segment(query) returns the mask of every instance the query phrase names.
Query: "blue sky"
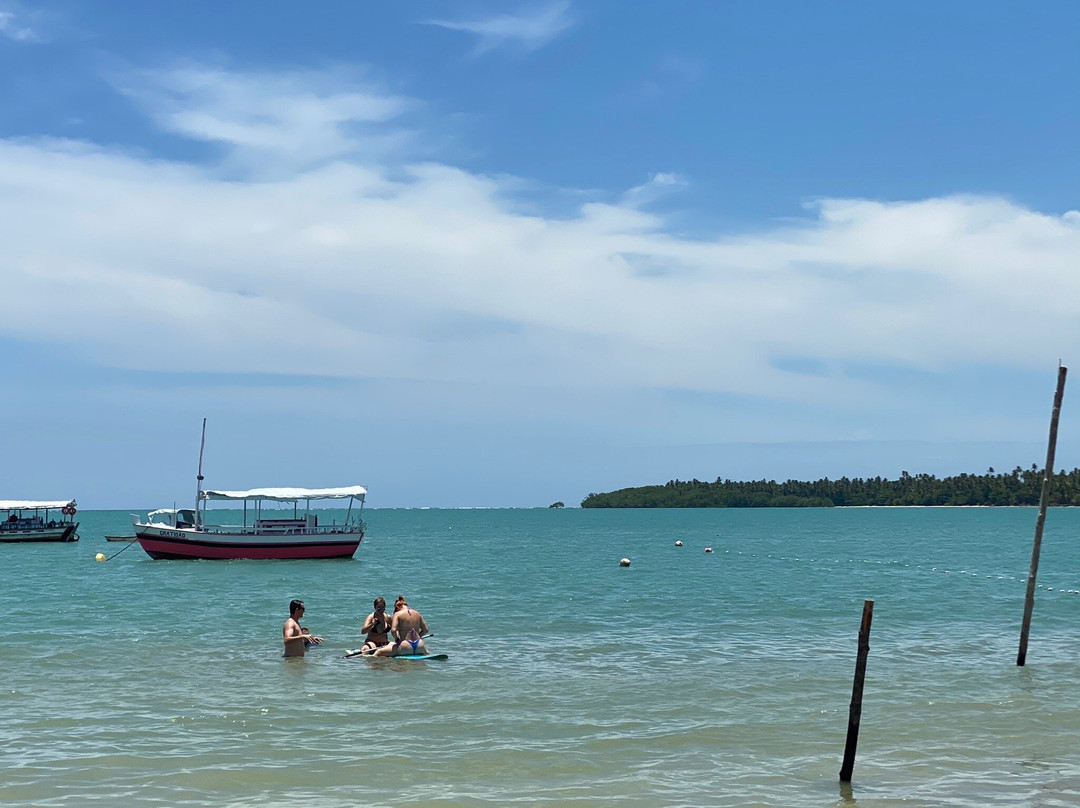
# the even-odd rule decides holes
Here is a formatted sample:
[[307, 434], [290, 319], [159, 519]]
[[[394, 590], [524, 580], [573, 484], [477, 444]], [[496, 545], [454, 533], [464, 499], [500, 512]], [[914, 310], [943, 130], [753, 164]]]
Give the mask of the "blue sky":
[[[209, 417], [206, 479], [216, 487], [368, 485], [372, 506], [523, 506], [578, 501], [588, 492], [688, 477], [773, 478], [973, 471], [1042, 462], [1057, 360], [1069, 364], [1080, 334], [1079, 53], [1075, 4], [958, 4], [529, 2], [523, 3], [0, 3], [0, 340], [8, 381], [0, 393], [0, 493], [9, 498], [77, 496], [84, 507], [143, 507], [170, 503], [191, 490], [201, 417]], [[1067, 391], [1058, 464], [1076, 466], [1080, 452]]]

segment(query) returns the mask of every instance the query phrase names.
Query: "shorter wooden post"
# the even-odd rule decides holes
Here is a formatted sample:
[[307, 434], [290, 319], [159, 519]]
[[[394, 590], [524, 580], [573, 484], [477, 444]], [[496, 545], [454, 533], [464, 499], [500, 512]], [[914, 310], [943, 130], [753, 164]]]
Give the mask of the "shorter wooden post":
[[874, 600], [865, 600], [861, 625], [858, 637], [858, 651], [853, 686], [844, 756], [840, 774], [840, 782], [850, 782], [854, 766], [861, 716], [863, 687], [869, 648], [869, 638], [873, 614]]

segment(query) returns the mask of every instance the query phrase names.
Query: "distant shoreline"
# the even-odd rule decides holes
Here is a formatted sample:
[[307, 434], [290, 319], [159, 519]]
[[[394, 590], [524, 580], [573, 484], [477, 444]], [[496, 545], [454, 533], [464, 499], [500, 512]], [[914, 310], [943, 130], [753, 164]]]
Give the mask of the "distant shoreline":
[[[773, 480], [739, 481], [718, 478], [715, 482], [671, 480], [665, 484], [620, 489], [605, 493], [590, 493], [581, 503], [581, 508], [671, 508], [856, 507], [1029, 507], [1039, 505], [1043, 487], [1044, 472], [1034, 463], [1030, 469], [1016, 468], [1010, 472], [997, 474], [992, 467], [984, 474], [962, 474], [941, 478], [926, 474], [909, 475], [905, 470], [896, 481], [881, 477], [777, 481]], [[1080, 469], [1053, 473], [1050, 482], [1048, 504], [1052, 506], [1080, 506]]]

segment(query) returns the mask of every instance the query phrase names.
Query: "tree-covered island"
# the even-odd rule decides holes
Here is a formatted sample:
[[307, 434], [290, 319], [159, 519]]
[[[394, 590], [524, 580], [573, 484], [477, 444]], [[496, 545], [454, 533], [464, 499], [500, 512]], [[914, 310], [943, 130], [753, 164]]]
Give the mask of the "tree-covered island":
[[[1034, 463], [1029, 471], [1018, 467], [1007, 473], [996, 473], [992, 467], [984, 474], [960, 474], [939, 479], [931, 474], [911, 475], [905, 470], [896, 481], [881, 477], [825, 479], [810, 482], [791, 480], [779, 483], [773, 480], [739, 481], [718, 478], [715, 482], [671, 480], [665, 484], [621, 489], [606, 493], [590, 493], [581, 503], [582, 508], [675, 508], [808, 507], [860, 506], [1033, 506], [1039, 504], [1044, 472]], [[1061, 472], [1052, 475], [1049, 505], [1080, 505], [1080, 468]]]

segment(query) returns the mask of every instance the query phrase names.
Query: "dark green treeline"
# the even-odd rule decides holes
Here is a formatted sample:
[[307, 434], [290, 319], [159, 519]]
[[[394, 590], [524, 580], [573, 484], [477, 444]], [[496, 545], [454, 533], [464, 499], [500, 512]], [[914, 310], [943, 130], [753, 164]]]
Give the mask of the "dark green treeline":
[[[673, 480], [663, 485], [628, 488], [606, 493], [591, 493], [580, 503], [583, 508], [746, 507], [909, 506], [1039, 505], [1043, 472], [1034, 464], [1030, 470], [1016, 469], [1008, 473], [995, 473], [992, 467], [984, 474], [963, 474], [940, 479], [928, 474], [909, 475], [905, 470], [897, 481], [879, 477], [812, 481], [735, 481], [719, 478], [714, 482]], [[1053, 474], [1050, 491], [1049, 505], [1080, 505], [1080, 468]]]

